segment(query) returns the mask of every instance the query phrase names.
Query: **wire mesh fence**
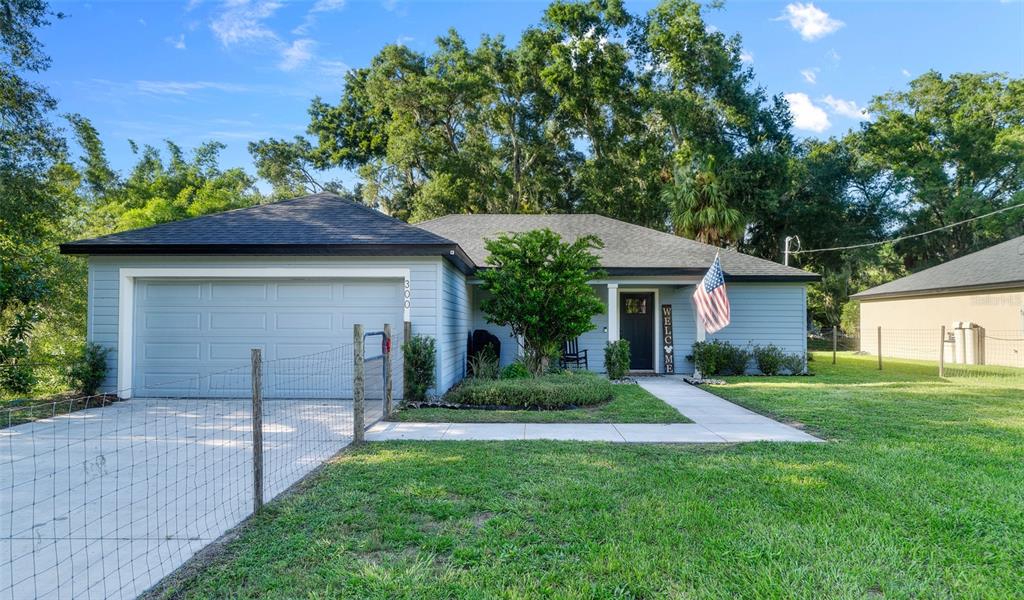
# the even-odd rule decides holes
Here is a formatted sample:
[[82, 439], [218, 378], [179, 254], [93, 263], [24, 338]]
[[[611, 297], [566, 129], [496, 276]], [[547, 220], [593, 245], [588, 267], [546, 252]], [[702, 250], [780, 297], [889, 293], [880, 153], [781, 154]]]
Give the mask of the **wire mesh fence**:
[[934, 366], [937, 375], [947, 378], [973, 378], [1024, 384], [1024, 330], [990, 330], [974, 325], [954, 324], [948, 327], [910, 329], [881, 327], [867, 328], [849, 335], [837, 330], [808, 336], [809, 350], [831, 352], [833, 363], [850, 354], [878, 357], [878, 367], [884, 370], [887, 360], [899, 360]]
[[[353, 441], [358, 424], [355, 418], [356, 340], [324, 352], [264, 361], [260, 359], [199, 377], [163, 382], [148, 397], [120, 401], [115, 393], [4, 408], [0, 416], [0, 544], [6, 544], [0, 563], [0, 598], [132, 598], [146, 591], [215, 539], [255, 512], [257, 493], [266, 501], [275, 497]], [[400, 372], [400, 352], [372, 352], [363, 366], [364, 427], [381, 417], [387, 389], [385, 362]], [[216, 398], [178, 393], [182, 390], [239, 390]], [[176, 393], [159, 394], [160, 387]]]

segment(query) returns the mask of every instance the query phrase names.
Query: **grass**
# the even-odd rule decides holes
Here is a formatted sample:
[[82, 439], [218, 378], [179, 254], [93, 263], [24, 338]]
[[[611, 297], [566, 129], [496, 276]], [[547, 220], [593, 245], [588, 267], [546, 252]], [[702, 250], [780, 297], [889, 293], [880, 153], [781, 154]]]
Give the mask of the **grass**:
[[507, 422], [540, 423], [683, 423], [691, 421], [638, 385], [618, 384], [613, 386], [613, 400], [601, 405], [567, 410], [504, 410], [421, 408], [400, 410], [393, 416], [393, 420], [420, 422]]
[[835, 367], [818, 355], [812, 377], [734, 377], [711, 391], [790, 422], [798, 421], [832, 440], [825, 444], [762, 443], [712, 446], [624, 445], [560, 442], [395, 442], [370, 444], [338, 456], [303, 493], [269, 505], [201, 574], [180, 583], [175, 591], [187, 597], [358, 598], [711, 598], [734, 597], [773, 598], [1020, 598], [1024, 581], [1024, 389], [974, 381], [942, 381], [924, 366], [889, 361], [880, 373], [869, 358], [843, 357]]

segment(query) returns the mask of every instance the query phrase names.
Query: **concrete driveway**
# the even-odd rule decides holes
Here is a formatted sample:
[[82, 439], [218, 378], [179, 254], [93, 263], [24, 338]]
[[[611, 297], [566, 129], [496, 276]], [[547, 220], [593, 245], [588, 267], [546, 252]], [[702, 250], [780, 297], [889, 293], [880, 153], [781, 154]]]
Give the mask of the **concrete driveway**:
[[[251, 415], [248, 400], [135, 400], [0, 430], [0, 598], [134, 598], [249, 515], [253, 509]], [[264, 470], [265, 500], [270, 500], [350, 443], [352, 435], [351, 400], [278, 400], [264, 403]], [[367, 425], [380, 418], [380, 403], [367, 402]]]

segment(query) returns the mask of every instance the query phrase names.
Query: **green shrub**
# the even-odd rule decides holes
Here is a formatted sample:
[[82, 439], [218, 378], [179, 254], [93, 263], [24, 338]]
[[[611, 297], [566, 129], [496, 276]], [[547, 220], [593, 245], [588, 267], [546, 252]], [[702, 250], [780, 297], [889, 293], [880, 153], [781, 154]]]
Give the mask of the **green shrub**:
[[9, 392], [17, 394], [29, 394], [35, 386], [38, 380], [34, 371], [30, 363], [15, 363], [11, 364], [0, 365], [0, 389]]
[[524, 363], [517, 360], [502, 369], [500, 378], [504, 380], [515, 379], [523, 379], [531, 377], [531, 373]]
[[753, 351], [755, 363], [762, 374], [769, 376], [777, 375], [782, 367], [786, 356], [783, 350], [773, 344], [769, 344], [764, 346], [755, 346]]
[[782, 365], [783, 369], [793, 375], [797, 375], [803, 373], [805, 369], [805, 363], [804, 356], [800, 354], [786, 354], [783, 358]]
[[535, 378], [488, 380], [471, 379], [463, 382], [448, 392], [444, 398], [447, 403], [459, 405], [512, 408], [517, 409], [536, 409], [553, 410], [596, 405], [612, 400], [613, 384], [606, 379], [590, 372], [581, 371], [547, 375]]
[[435, 385], [435, 376], [436, 344], [434, 338], [427, 336], [415, 336], [401, 345], [404, 359], [404, 380], [405, 392], [404, 401], [409, 402], [423, 402], [426, 398], [427, 390]]
[[96, 394], [107, 373], [107, 365], [106, 361], [109, 349], [89, 342], [83, 349], [81, 355], [71, 366], [68, 372], [68, 382], [75, 391], [84, 395], [92, 395]]
[[751, 352], [738, 346], [733, 346], [727, 342], [723, 342], [724, 347], [723, 352], [724, 357], [723, 372], [736, 375], [741, 375], [746, 372], [752, 356]]
[[604, 362], [606, 372], [609, 378], [614, 380], [623, 378], [628, 374], [630, 363], [630, 348], [628, 340], [622, 339], [612, 342], [607, 342], [605, 349]]
[[474, 378], [483, 379], [497, 379], [500, 374], [499, 360], [492, 347], [488, 345], [478, 352], [469, 358], [469, 376]]
[[697, 369], [702, 376], [729, 374], [741, 375], [745, 372], [751, 358], [751, 353], [745, 349], [725, 341], [715, 340], [694, 343], [692, 357]]

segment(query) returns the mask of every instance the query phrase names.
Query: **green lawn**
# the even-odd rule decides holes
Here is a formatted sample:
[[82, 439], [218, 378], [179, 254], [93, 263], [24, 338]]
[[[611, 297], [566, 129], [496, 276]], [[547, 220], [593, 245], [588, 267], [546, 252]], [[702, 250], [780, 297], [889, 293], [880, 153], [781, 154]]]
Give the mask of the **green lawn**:
[[614, 398], [604, 405], [567, 410], [489, 410], [431, 408], [403, 409], [394, 414], [393, 420], [420, 422], [503, 422], [548, 423], [684, 423], [691, 422], [670, 406], [637, 385], [620, 384], [614, 386]]
[[884, 372], [875, 371], [871, 358], [843, 357], [836, 367], [820, 356], [812, 364], [816, 377], [733, 378], [713, 391], [759, 411], [800, 422], [832, 441], [825, 444], [764, 443], [712, 446], [629, 445], [540, 442], [398, 442], [371, 444], [339, 456], [303, 493], [268, 506], [214, 564], [176, 589], [188, 597], [365, 598], [652, 598], [794, 597], [1021, 598], [1024, 582], [1024, 389], [939, 380], [925, 367], [888, 362]]

